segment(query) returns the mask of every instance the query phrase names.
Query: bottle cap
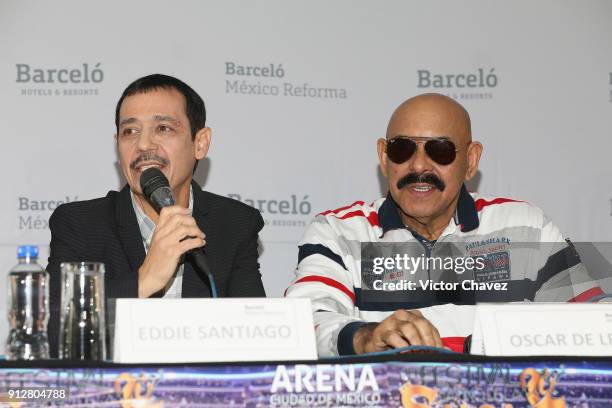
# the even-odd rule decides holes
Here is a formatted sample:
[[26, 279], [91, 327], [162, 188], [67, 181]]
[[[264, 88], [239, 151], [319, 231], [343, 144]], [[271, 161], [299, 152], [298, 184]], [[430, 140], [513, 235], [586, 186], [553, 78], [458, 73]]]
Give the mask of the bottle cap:
[[28, 258], [38, 258], [39, 253], [38, 246], [34, 245], [23, 245], [18, 247], [17, 253], [18, 259]]

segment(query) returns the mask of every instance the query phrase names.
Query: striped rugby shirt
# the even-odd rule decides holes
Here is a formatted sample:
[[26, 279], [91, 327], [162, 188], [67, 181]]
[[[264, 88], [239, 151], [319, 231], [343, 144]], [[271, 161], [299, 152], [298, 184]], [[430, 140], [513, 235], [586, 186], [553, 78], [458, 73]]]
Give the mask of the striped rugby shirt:
[[[496, 273], [494, 281], [507, 282], [507, 290], [477, 301], [585, 301], [603, 293], [587, 272], [570, 242], [565, 241], [559, 230], [544, 214], [542, 210], [528, 203], [505, 198], [484, 198], [470, 192], [463, 185], [454, 216], [435, 244], [428, 242], [406, 228], [399, 215], [397, 207], [390, 195], [369, 204], [359, 201], [350, 205], [318, 214], [307, 228], [299, 246], [298, 264], [295, 279], [284, 294], [288, 297], [306, 297], [312, 300], [318, 351], [320, 356], [330, 356], [354, 353], [351, 340], [357, 329], [367, 322], [380, 322], [398, 309], [417, 309], [438, 329], [444, 344], [458, 351], [462, 351], [465, 337], [471, 334], [473, 327], [474, 300], [443, 303], [432, 298], [416, 302], [410, 298], [410, 291], [404, 291], [403, 299], [399, 301], [396, 295], [390, 302], [374, 302], [364, 299], [361, 283], [361, 243], [366, 242], [412, 242], [432, 245], [429, 256], [435, 256], [437, 248], [446, 243], [462, 244], [468, 253], [484, 253], [489, 248], [505, 258], [505, 271], [491, 270]], [[526, 254], [513, 249], [512, 242], [532, 249]]]

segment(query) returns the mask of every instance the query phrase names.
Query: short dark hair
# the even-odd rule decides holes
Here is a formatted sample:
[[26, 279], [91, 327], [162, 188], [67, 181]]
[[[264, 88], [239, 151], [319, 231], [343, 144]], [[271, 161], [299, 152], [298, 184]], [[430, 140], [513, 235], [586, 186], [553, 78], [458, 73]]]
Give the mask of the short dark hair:
[[125, 89], [117, 103], [115, 115], [115, 122], [118, 134], [119, 130], [119, 117], [120, 109], [124, 99], [129, 96], [148, 92], [159, 89], [174, 89], [181, 93], [185, 99], [185, 104], [186, 115], [189, 121], [193, 141], [197, 132], [205, 127], [206, 115], [205, 104], [201, 97], [188, 85], [182, 81], [174, 77], [162, 74], [152, 74], [140, 78], [134, 81]]

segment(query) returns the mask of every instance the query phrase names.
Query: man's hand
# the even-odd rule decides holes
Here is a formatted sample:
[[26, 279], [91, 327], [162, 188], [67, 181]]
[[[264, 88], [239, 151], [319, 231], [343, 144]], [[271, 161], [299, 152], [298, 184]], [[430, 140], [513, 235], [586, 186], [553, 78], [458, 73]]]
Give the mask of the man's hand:
[[205, 245], [205, 235], [198, 227], [189, 209], [178, 206], [171, 206], [162, 208], [151, 242], [147, 255], [139, 271], [138, 291], [139, 298], [148, 297], [165, 287], [174, 274], [181, 256], [188, 251]]
[[422, 315], [418, 310], [405, 310], [401, 309], [395, 311], [393, 314], [378, 324], [368, 324], [358, 329], [353, 339], [354, 350], [359, 354], [382, 351], [392, 348], [398, 348], [412, 345], [415, 346], [421, 345], [438, 347], [442, 348], [443, 346], [438, 330], [426, 319]]

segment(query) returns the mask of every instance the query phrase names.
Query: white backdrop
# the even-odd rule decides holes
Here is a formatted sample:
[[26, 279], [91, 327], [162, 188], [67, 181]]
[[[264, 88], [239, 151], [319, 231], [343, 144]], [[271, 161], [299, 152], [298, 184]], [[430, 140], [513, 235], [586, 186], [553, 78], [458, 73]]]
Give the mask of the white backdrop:
[[[201, 164], [196, 178], [209, 191], [251, 201], [261, 209], [267, 224], [261, 235], [263, 250], [261, 261], [264, 282], [269, 296], [280, 296], [292, 276], [297, 256], [296, 245], [308, 220], [318, 212], [362, 199], [370, 201], [384, 194], [378, 173], [375, 140], [384, 133], [390, 112], [403, 100], [418, 93], [436, 91], [456, 97], [471, 113], [474, 137], [485, 145], [477, 189], [482, 193], [523, 199], [541, 206], [572, 240], [612, 241], [612, 2], [606, 1], [328, 1], [183, 1], [29, 2], [4, 0], [0, 5], [0, 125], [3, 141], [1, 168], [5, 181], [0, 201], [0, 276], [15, 264], [16, 245], [27, 243], [39, 244], [45, 265], [50, 237], [46, 223], [57, 201], [96, 198], [122, 186], [113, 139], [115, 103], [123, 90], [135, 78], [156, 72], [174, 75], [191, 85], [205, 100], [214, 138], [207, 162]], [[274, 76], [241, 75], [240, 67], [271, 67]], [[0, 339], [6, 329], [4, 303], [0, 303]], [[288, 214], [279, 213], [278, 202], [286, 200], [289, 206]], [[0, 293], [5, 293], [5, 277], [0, 277]]]

